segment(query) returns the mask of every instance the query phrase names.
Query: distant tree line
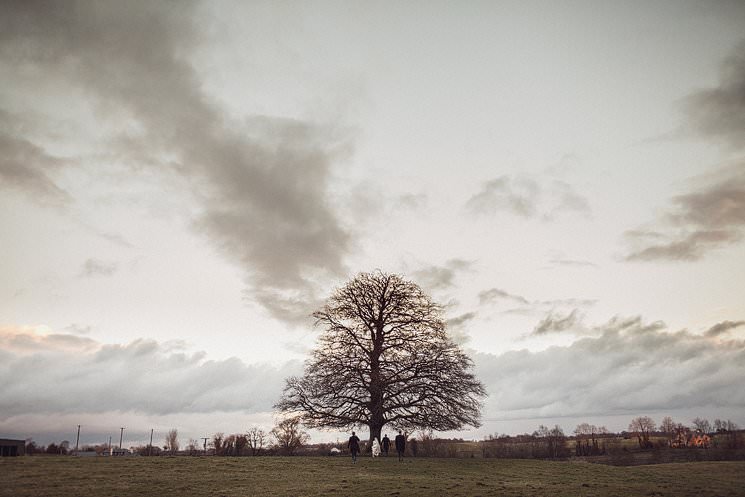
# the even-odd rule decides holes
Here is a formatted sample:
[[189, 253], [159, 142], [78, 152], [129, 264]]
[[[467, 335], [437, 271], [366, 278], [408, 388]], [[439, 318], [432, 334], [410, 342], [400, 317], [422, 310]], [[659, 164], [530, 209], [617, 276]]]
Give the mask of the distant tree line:
[[70, 450], [70, 441], [64, 440], [59, 443], [51, 443], [46, 446], [40, 445], [42, 446], [37, 445], [32, 439], [27, 439], [25, 445], [25, 454], [28, 455], [44, 454], [57, 455], [67, 455]]
[[258, 427], [253, 427], [243, 433], [226, 434], [222, 432], [216, 432], [212, 436], [201, 441], [192, 438], [182, 447], [179, 441], [177, 429], [172, 429], [167, 433], [163, 447], [145, 445], [133, 448], [134, 452], [142, 456], [179, 455], [201, 456], [203, 455], [233, 457], [270, 455], [294, 455], [308, 443], [310, 437], [300, 424], [298, 418], [287, 418], [280, 421], [268, 432]]
[[[591, 457], [606, 458], [610, 463], [634, 464], [640, 461], [659, 462], [679, 460], [720, 459], [745, 459], [745, 432], [731, 420], [716, 419], [712, 422], [700, 417], [693, 419], [689, 425], [674, 421], [670, 416], [663, 417], [659, 424], [647, 415], [631, 419], [627, 430], [615, 434], [603, 426], [586, 423], [579, 423], [568, 436], [558, 424], [552, 427], [541, 425], [533, 432], [516, 435], [497, 434], [489, 435], [480, 441], [438, 438], [432, 430], [420, 430], [408, 436], [406, 455], [416, 457], [465, 457], [563, 459], [571, 457]], [[162, 447], [146, 445], [131, 448], [133, 453], [142, 456], [178, 455], [239, 457], [273, 455], [332, 455], [346, 452], [346, 444], [338, 442], [309, 445], [310, 438], [297, 416], [280, 419], [270, 431], [255, 426], [243, 433], [225, 434], [219, 431], [206, 439], [190, 439], [182, 446], [176, 428], [167, 431]], [[63, 455], [71, 453], [69, 441], [40, 446], [28, 438], [26, 445], [26, 455], [52, 454]], [[82, 446], [82, 451], [94, 451], [99, 454], [109, 454], [112, 448], [107, 444]], [[676, 456], [676, 449], [688, 449], [687, 455]]]
[[[712, 424], [705, 418], [696, 417], [689, 426], [675, 421], [669, 416], [663, 418], [658, 426], [651, 417], [641, 416], [631, 420], [627, 431], [616, 433], [610, 432], [606, 427], [583, 423], [576, 426], [572, 437], [566, 436], [559, 425], [549, 428], [541, 425], [534, 433], [514, 436], [506, 435], [489, 435], [481, 443], [481, 457], [528, 458], [544, 458], [553, 459], [570, 457], [606, 456], [623, 463], [625, 459], [634, 460], [633, 453], [652, 453], [650, 462], [654, 462], [654, 457], [661, 458], [659, 451], [666, 449], [691, 449], [694, 460], [710, 458], [733, 459], [745, 459], [745, 434], [733, 421], [716, 419]], [[698, 449], [709, 450], [708, 454]], [[678, 460], [672, 455], [670, 460]]]

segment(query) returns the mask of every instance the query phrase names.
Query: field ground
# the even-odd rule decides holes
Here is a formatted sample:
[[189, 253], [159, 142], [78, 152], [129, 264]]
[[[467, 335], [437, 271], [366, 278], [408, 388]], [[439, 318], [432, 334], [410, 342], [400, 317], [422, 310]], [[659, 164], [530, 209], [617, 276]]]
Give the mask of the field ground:
[[347, 495], [356, 497], [373, 496], [570, 496], [574, 497], [635, 496], [745, 496], [745, 462], [701, 462], [622, 467], [577, 462], [495, 459], [435, 459], [411, 458], [400, 464], [395, 457], [373, 459], [361, 458], [355, 466], [347, 457], [263, 457], [225, 458], [221, 457], [91, 458], [34, 456], [0, 459], [0, 496], [28, 497], [85, 496], [112, 496], [123, 497], [132, 495], [241, 497], [254, 495], [309, 496]]

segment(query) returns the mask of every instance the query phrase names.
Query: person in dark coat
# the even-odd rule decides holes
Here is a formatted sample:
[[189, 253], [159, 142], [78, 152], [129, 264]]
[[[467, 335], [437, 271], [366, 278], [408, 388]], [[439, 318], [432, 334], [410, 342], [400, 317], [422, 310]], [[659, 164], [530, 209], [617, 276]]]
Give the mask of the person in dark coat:
[[352, 432], [352, 436], [349, 439], [348, 443], [348, 447], [352, 456], [353, 462], [356, 463], [357, 455], [360, 451], [360, 447], [359, 445], [360, 439], [356, 436], [355, 432]]
[[403, 434], [401, 430], [399, 430], [399, 434], [395, 438], [395, 446], [398, 453], [399, 461], [402, 461], [404, 456], [406, 442], [406, 438]]
[[385, 456], [387, 456], [389, 451], [390, 445], [390, 440], [386, 434], [383, 439], [382, 442], [382, 450]]

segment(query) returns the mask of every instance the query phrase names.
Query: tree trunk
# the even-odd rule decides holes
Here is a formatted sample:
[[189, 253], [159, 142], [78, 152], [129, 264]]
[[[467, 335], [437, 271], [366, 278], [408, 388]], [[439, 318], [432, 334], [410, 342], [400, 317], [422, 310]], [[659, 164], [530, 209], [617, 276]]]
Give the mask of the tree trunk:
[[370, 432], [370, 436], [367, 451], [370, 452], [372, 451], [373, 440], [377, 439], [379, 444], [381, 441], [382, 423], [376, 425], [371, 422], [369, 426]]
[[[382, 388], [376, 387], [374, 379], [371, 388], [370, 414], [371, 413], [369, 424], [370, 435], [369, 442], [367, 449], [369, 453], [372, 449], [372, 444], [374, 439], [377, 439], [379, 444], [381, 439], [381, 432], [384, 424], [383, 407], [383, 395]], [[372, 374], [373, 378], [380, 375]]]
[[383, 403], [384, 392], [380, 368], [380, 358], [383, 342], [382, 338], [383, 334], [382, 325], [377, 325], [377, 333], [373, 335], [373, 348], [370, 359], [370, 421], [369, 423], [370, 435], [367, 452], [371, 452], [372, 448], [373, 440], [377, 439], [379, 444], [381, 439], [381, 431], [384, 424]]

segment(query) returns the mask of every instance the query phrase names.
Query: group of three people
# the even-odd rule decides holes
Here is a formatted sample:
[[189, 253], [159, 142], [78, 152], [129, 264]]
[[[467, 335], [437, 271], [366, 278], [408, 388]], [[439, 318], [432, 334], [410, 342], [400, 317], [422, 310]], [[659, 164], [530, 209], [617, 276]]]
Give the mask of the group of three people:
[[[360, 440], [353, 431], [348, 443], [348, 447], [352, 456], [353, 463], [356, 463], [357, 456], [360, 452]], [[395, 447], [400, 461], [402, 461], [404, 456], [406, 441], [405, 436], [400, 429], [398, 434], [395, 438]], [[381, 444], [382, 446], [382, 453], [387, 457], [390, 447], [390, 440], [386, 434], [383, 439]]]

